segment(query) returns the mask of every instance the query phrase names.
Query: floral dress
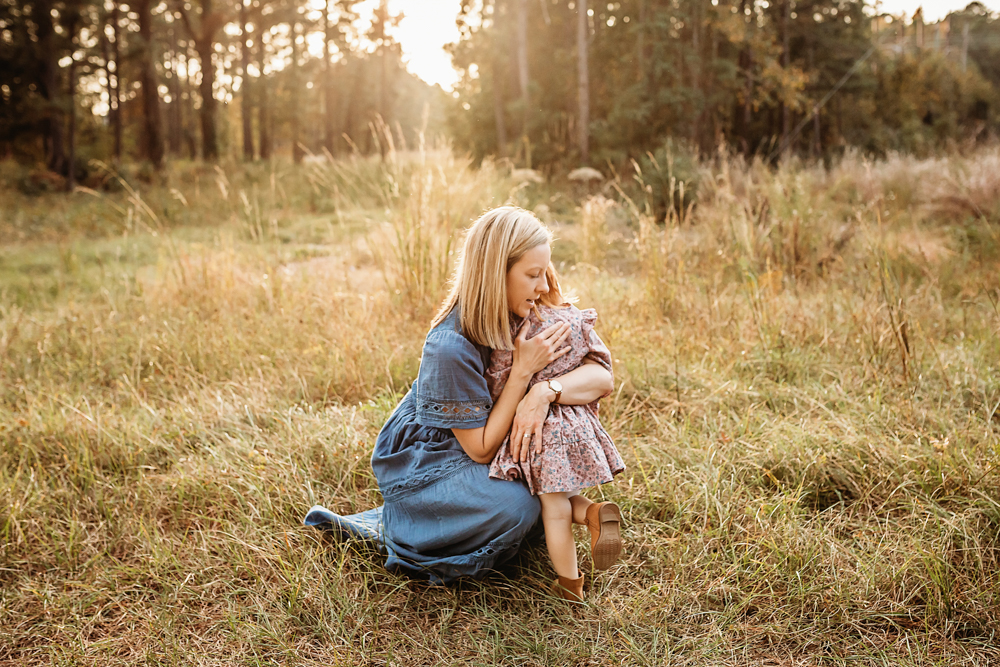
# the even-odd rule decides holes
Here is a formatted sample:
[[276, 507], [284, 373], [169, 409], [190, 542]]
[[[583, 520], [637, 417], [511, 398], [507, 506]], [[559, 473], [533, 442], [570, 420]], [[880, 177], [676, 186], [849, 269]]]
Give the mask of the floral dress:
[[[609, 482], [626, 468], [620, 455], [598, 418], [598, 400], [586, 405], [572, 405], [552, 404], [543, 426], [541, 455], [536, 455], [532, 444], [527, 462], [515, 462], [510, 453], [508, 435], [490, 466], [490, 478], [511, 480], [523, 478], [532, 494], [575, 491]], [[531, 385], [561, 376], [578, 367], [587, 359], [595, 361], [612, 372], [610, 352], [593, 329], [598, 315], [594, 309], [580, 310], [572, 305], [558, 308], [538, 306], [521, 326], [529, 326], [528, 338], [559, 322], [567, 322], [572, 327], [568, 343], [571, 350], [534, 375], [530, 381]], [[486, 373], [487, 386], [494, 401], [498, 398], [509, 376], [513, 360], [512, 350], [493, 350]]]

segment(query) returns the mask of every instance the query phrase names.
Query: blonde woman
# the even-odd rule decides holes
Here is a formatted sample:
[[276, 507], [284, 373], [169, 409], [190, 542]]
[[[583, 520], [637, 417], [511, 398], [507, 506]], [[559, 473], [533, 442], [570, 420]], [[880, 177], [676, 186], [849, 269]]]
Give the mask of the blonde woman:
[[[541, 439], [543, 424], [556, 393], [548, 382], [529, 386], [532, 376], [566, 353], [570, 326], [561, 321], [529, 339], [525, 326], [517, 336], [511, 334], [536, 304], [561, 305], [563, 300], [551, 261], [551, 234], [531, 213], [515, 207], [501, 207], [483, 214], [468, 231], [451, 290], [434, 319], [425, 340], [417, 379], [381, 430], [372, 457], [372, 466], [385, 502], [384, 507], [344, 518], [319, 507], [312, 508], [305, 521], [308, 525], [332, 525], [350, 533], [378, 541], [387, 556], [386, 568], [445, 583], [464, 576], [478, 577], [514, 555], [539, 518], [540, 504], [523, 483], [489, 478], [489, 466], [508, 434], [516, 441]], [[586, 405], [607, 394], [613, 385], [610, 371], [597, 364], [584, 364], [558, 378], [560, 402], [565, 405]], [[493, 349], [512, 350], [511, 372], [500, 394], [492, 400], [485, 375]]]

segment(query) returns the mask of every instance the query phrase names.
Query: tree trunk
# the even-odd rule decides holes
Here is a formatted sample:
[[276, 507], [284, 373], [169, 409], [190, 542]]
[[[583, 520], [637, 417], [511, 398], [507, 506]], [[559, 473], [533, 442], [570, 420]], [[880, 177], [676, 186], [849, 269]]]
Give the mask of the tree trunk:
[[[366, 79], [367, 59], [357, 59], [356, 64], [357, 70], [354, 77], [353, 88], [352, 94], [348, 96], [345, 123], [345, 132], [350, 139], [352, 135], [357, 136], [354, 132], [358, 114], [358, 105], [362, 99]], [[352, 152], [356, 147], [356, 143], [351, 143]]]
[[48, 169], [65, 176], [67, 164], [64, 145], [63, 115], [59, 107], [58, 63], [59, 51], [57, 44], [58, 37], [55, 31], [52, 19], [52, 0], [39, 0], [36, 5], [38, 26], [37, 32], [39, 53], [40, 75], [40, 92], [46, 103], [44, 123], [45, 133], [46, 164]]
[[268, 82], [263, 79], [258, 81], [257, 90], [258, 107], [257, 105], [259, 158], [262, 160], [271, 160], [273, 148], [272, 135], [270, 129], [270, 115], [268, 91]]
[[171, 100], [167, 110], [167, 142], [170, 153], [175, 156], [180, 156], [183, 150], [183, 93], [181, 87], [179, 71], [178, 42], [175, 28], [172, 23], [169, 29], [171, 51], [170, 62], [170, 76], [168, 83]]
[[330, 46], [332, 38], [332, 26], [330, 20], [330, 15], [332, 0], [326, 0], [323, 18], [324, 22], [324, 52], [323, 79], [324, 101], [324, 147], [332, 156], [335, 148], [335, 131], [334, 127], [335, 105]]
[[201, 99], [200, 121], [202, 132], [202, 150], [203, 158], [208, 161], [217, 161], [219, 154], [218, 143], [215, 120], [216, 112], [216, 100], [214, 96], [215, 73], [214, 58], [214, 36], [216, 19], [212, 12], [212, 0], [201, 0], [202, 9], [201, 20], [201, 32], [193, 35], [196, 49], [199, 56], [201, 73], [200, 91]]
[[522, 105], [522, 125], [521, 129], [522, 137], [527, 137], [530, 116], [529, 77], [527, 46], [527, 0], [515, 0], [517, 10], [516, 21], [516, 53]]
[[[388, 9], [386, 0], [381, 0], [377, 13], [375, 37], [379, 43], [379, 89], [377, 112], [384, 127], [388, 127], [389, 120], [387, 108], [388, 94], [388, 84], [386, 66], [387, 37], [386, 30], [388, 19]], [[389, 138], [383, 134], [378, 140], [379, 151], [381, 159], [385, 159], [389, 147], [388, 145]], [[381, 135], [381, 130], [375, 130]]]
[[239, 17], [241, 29], [241, 107], [244, 160], [250, 162], [254, 160], [255, 154], [252, 129], [252, 107], [251, 84], [248, 69], [250, 62], [250, 56], [249, 33], [247, 29], [247, 21], [246, 0], [239, 0], [240, 4], [239, 11]]
[[822, 155], [821, 127], [820, 124], [820, 111], [817, 105], [813, 111], [813, 149], [814, 155], [818, 157]]
[[[790, 0], [783, 0], [782, 7], [782, 18], [781, 22], [782, 40], [782, 67], [787, 71], [789, 64], [789, 31], [790, 9]], [[780, 145], [782, 155], [788, 148], [790, 125], [790, 109], [784, 98], [788, 94], [783, 91], [783, 97], [780, 107], [781, 111], [781, 141]]]
[[75, 179], [76, 175], [75, 165], [76, 157], [76, 130], [75, 95], [77, 62], [75, 56], [75, 49], [77, 38], [77, 28], [79, 21], [79, 14], [74, 11], [67, 26], [70, 38], [70, 54], [71, 60], [68, 75], [69, 116], [67, 173], [66, 186], [67, 191], [71, 192], [75, 189], [76, 183]]
[[214, 88], [216, 71], [213, 57], [214, 51], [214, 34], [227, 21], [223, 13], [213, 12], [212, 0], [201, 0], [201, 11], [200, 30], [195, 30], [182, 0], [176, 0], [176, 6], [193, 41], [200, 61], [201, 78], [199, 89], [201, 98], [200, 121], [202, 133], [202, 150], [203, 158], [208, 161], [217, 161], [219, 154], [218, 141], [215, 123], [216, 106], [217, 102], [214, 96]]
[[[820, 156], [821, 150], [821, 140], [820, 127], [819, 108], [818, 103], [814, 102], [812, 111], [813, 133], [813, 137], [810, 143], [810, 154], [814, 157]], [[810, 44], [808, 52], [809, 56], [809, 66], [810, 70], [815, 70], [816, 65], [815, 50], [815, 45]]]
[[506, 155], [507, 137], [504, 114], [504, 107], [502, 98], [501, 83], [499, 79], [499, 68], [496, 55], [494, 55], [491, 65], [492, 84], [492, 94], [497, 140], [498, 155], [502, 157]]
[[115, 164], [120, 163], [122, 151], [123, 123], [121, 109], [121, 58], [119, 20], [119, 3], [114, 1], [111, 17], [113, 32], [113, 55], [115, 66], [114, 104], [113, 127], [113, 160]]
[[[716, 103], [712, 105], [710, 113], [712, 129], [711, 135], [712, 139], [712, 144], [709, 149], [714, 149], [718, 147], [722, 141], [721, 132], [719, 121], [720, 105]], [[710, 57], [708, 63], [708, 68], [710, 72], [715, 72], [719, 49], [719, 30], [709, 27], [709, 32], [711, 39]], [[718, 85], [718, 78], [710, 73], [706, 85], [706, 90], [714, 90]]]
[[164, 145], [163, 129], [158, 88], [158, 79], [152, 54], [153, 34], [152, 27], [151, 0], [135, 0], [133, 5], [138, 15], [140, 43], [139, 62], [142, 97], [144, 138], [143, 143], [143, 155], [158, 171], [163, 167]]
[[262, 25], [258, 31], [257, 52], [257, 65], [259, 72], [259, 77], [256, 87], [260, 160], [270, 160], [272, 153], [272, 134], [270, 130], [269, 114], [268, 82], [265, 76], [264, 68], [266, 53], [266, 48], [262, 37], [266, 31]]
[[292, 50], [291, 54], [292, 62], [291, 96], [292, 112], [291, 122], [292, 140], [292, 156], [295, 164], [300, 164], [303, 157], [303, 152], [300, 145], [300, 88], [299, 53], [297, 40], [300, 30], [300, 24], [297, 17], [290, 26], [291, 32]]
[[700, 135], [700, 123], [703, 106], [700, 102], [701, 82], [701, 25], [702, 21], [700, 8], [702, 0], [694, 0], [692, 14], [692, 49], [691, 80], [692, 94], [691, 123], [691, 138], [695, 147], [701, 148]]
[[[750, 15], [747, 20], [747, 24], [745, 41], [746, 45], [744, 52], [745, 57], [743, 63], [745, 76], [744, 97], [742, 112], [742, 120], [743, 132], [741, 136], [744, 152], [750, 153], [750, 146], [754, 88], [753, 70], [754, 64], [754, 55], [752, 43], [756, 21], [756, 5], [755, 0], [749, 0]], [[740, 3], [745, 17], [746, 0]]]
[[[186, 48], [184, 52], [185, 76], [183, 86], [188, 96], [187, 101], [182, 108], [191, 112], [186, 116], [193, 119], [194, 115], [193, 102], [194, 97], [193, 92], [193, 87], [191, 79], [191, 64], [192, 60], [191, 56], [190, 49]], [[188, 155], [190, 160], [194, 161], [198, 159], [199, 150], [196, 132], [192, 127], [190, 127], [183, 113], [181, 116], [181, 126], [183, 141], [187, 147]]]
[[502, 60], [506, 54], [506, 40], [504, 39], [506, 23], [501, 24], [501, 0], [492, 0], [492, 3], [484, 3], [479, 21], [484, 21], [486, 17], [487, 6], [492, 5], [493, 33], [493, 39], [490, 45], [490, 79], [496, 136], [497, 153], [498, 157], [506, 157], [508, 141], [503, 96], [504, 89]]
[[647, 4], [645, 0], [639, 0], [639, 22], [636, 41], [637, 49], [637, 80], [641, 82], [645, 81], [646, 75], [646, 63], [647, 59], [645, 39], [645, 35], [648, 18]]
[[588, 47], [589, 36], [587, 6], [587, 0], [577, 0], [577, 11], [578, 15], [577, 26], [578, 77], [578, 106], [579, 110], [578, 127], [578, 147], [580, 152], [581, 164], [586, 165], [589, 160], [589, 118], [590, 112], [589, 99], [590, 95], [589, 88]]
[[112, 84], [112, 73], [110, 65], [110, 46], [107, 34], [107, 29], [110, 22], [110, 16], [102, 13], [100, 28], [99, 42], [101, 51], [101, 57], [104, 64], [105, 80], [106, 78], [105, 90], [108, 97], [108, 111], [104, 120], [110, 128], [113, 124], [114, 104], [114, 96]]
[[202, 133], [202, 157], [208, 161], [216, 161], [219, 153], [215, 123], [216, 103], [214, 96], [214, 84], [215, 76], [213, 58], [212, 39], [196, 39], [196, 47], [201, 65], [201, 80], [199, 88], [201, 98], [200, 121]]

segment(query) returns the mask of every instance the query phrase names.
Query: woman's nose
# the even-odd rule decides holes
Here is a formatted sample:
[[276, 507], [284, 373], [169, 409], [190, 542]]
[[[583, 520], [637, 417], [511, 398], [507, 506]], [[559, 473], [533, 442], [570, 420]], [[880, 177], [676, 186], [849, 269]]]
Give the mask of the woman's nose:
[[541, 290], [540, 288], [541, 293], [547, 293], [549, 292], [549, 288], [546, 277], [545, 278], [544, 273], [541, 279]]

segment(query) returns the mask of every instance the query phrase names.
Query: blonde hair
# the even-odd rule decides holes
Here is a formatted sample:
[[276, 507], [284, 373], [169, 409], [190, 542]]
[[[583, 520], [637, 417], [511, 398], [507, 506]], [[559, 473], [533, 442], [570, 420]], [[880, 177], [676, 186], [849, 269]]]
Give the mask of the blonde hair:
[[[463, 249], [454, 274], [450, 291], [432, 322], [432, 328], [440, 324], [456, 306], [460, 308], [460, 323], [463, 334], [475, 343], [495, 349], [514, 349], [507, 295], [507, 273], [529, 250], [552, 242], [552, 233], [529, 212], [518, 207], [506, 206], [490, 210], [477, 219], [467, 232]], [[557, 273], [551, 261], [545, 271], [550, 291], [538, 300], [545, 305], [558, 306], [565, 303]]]

